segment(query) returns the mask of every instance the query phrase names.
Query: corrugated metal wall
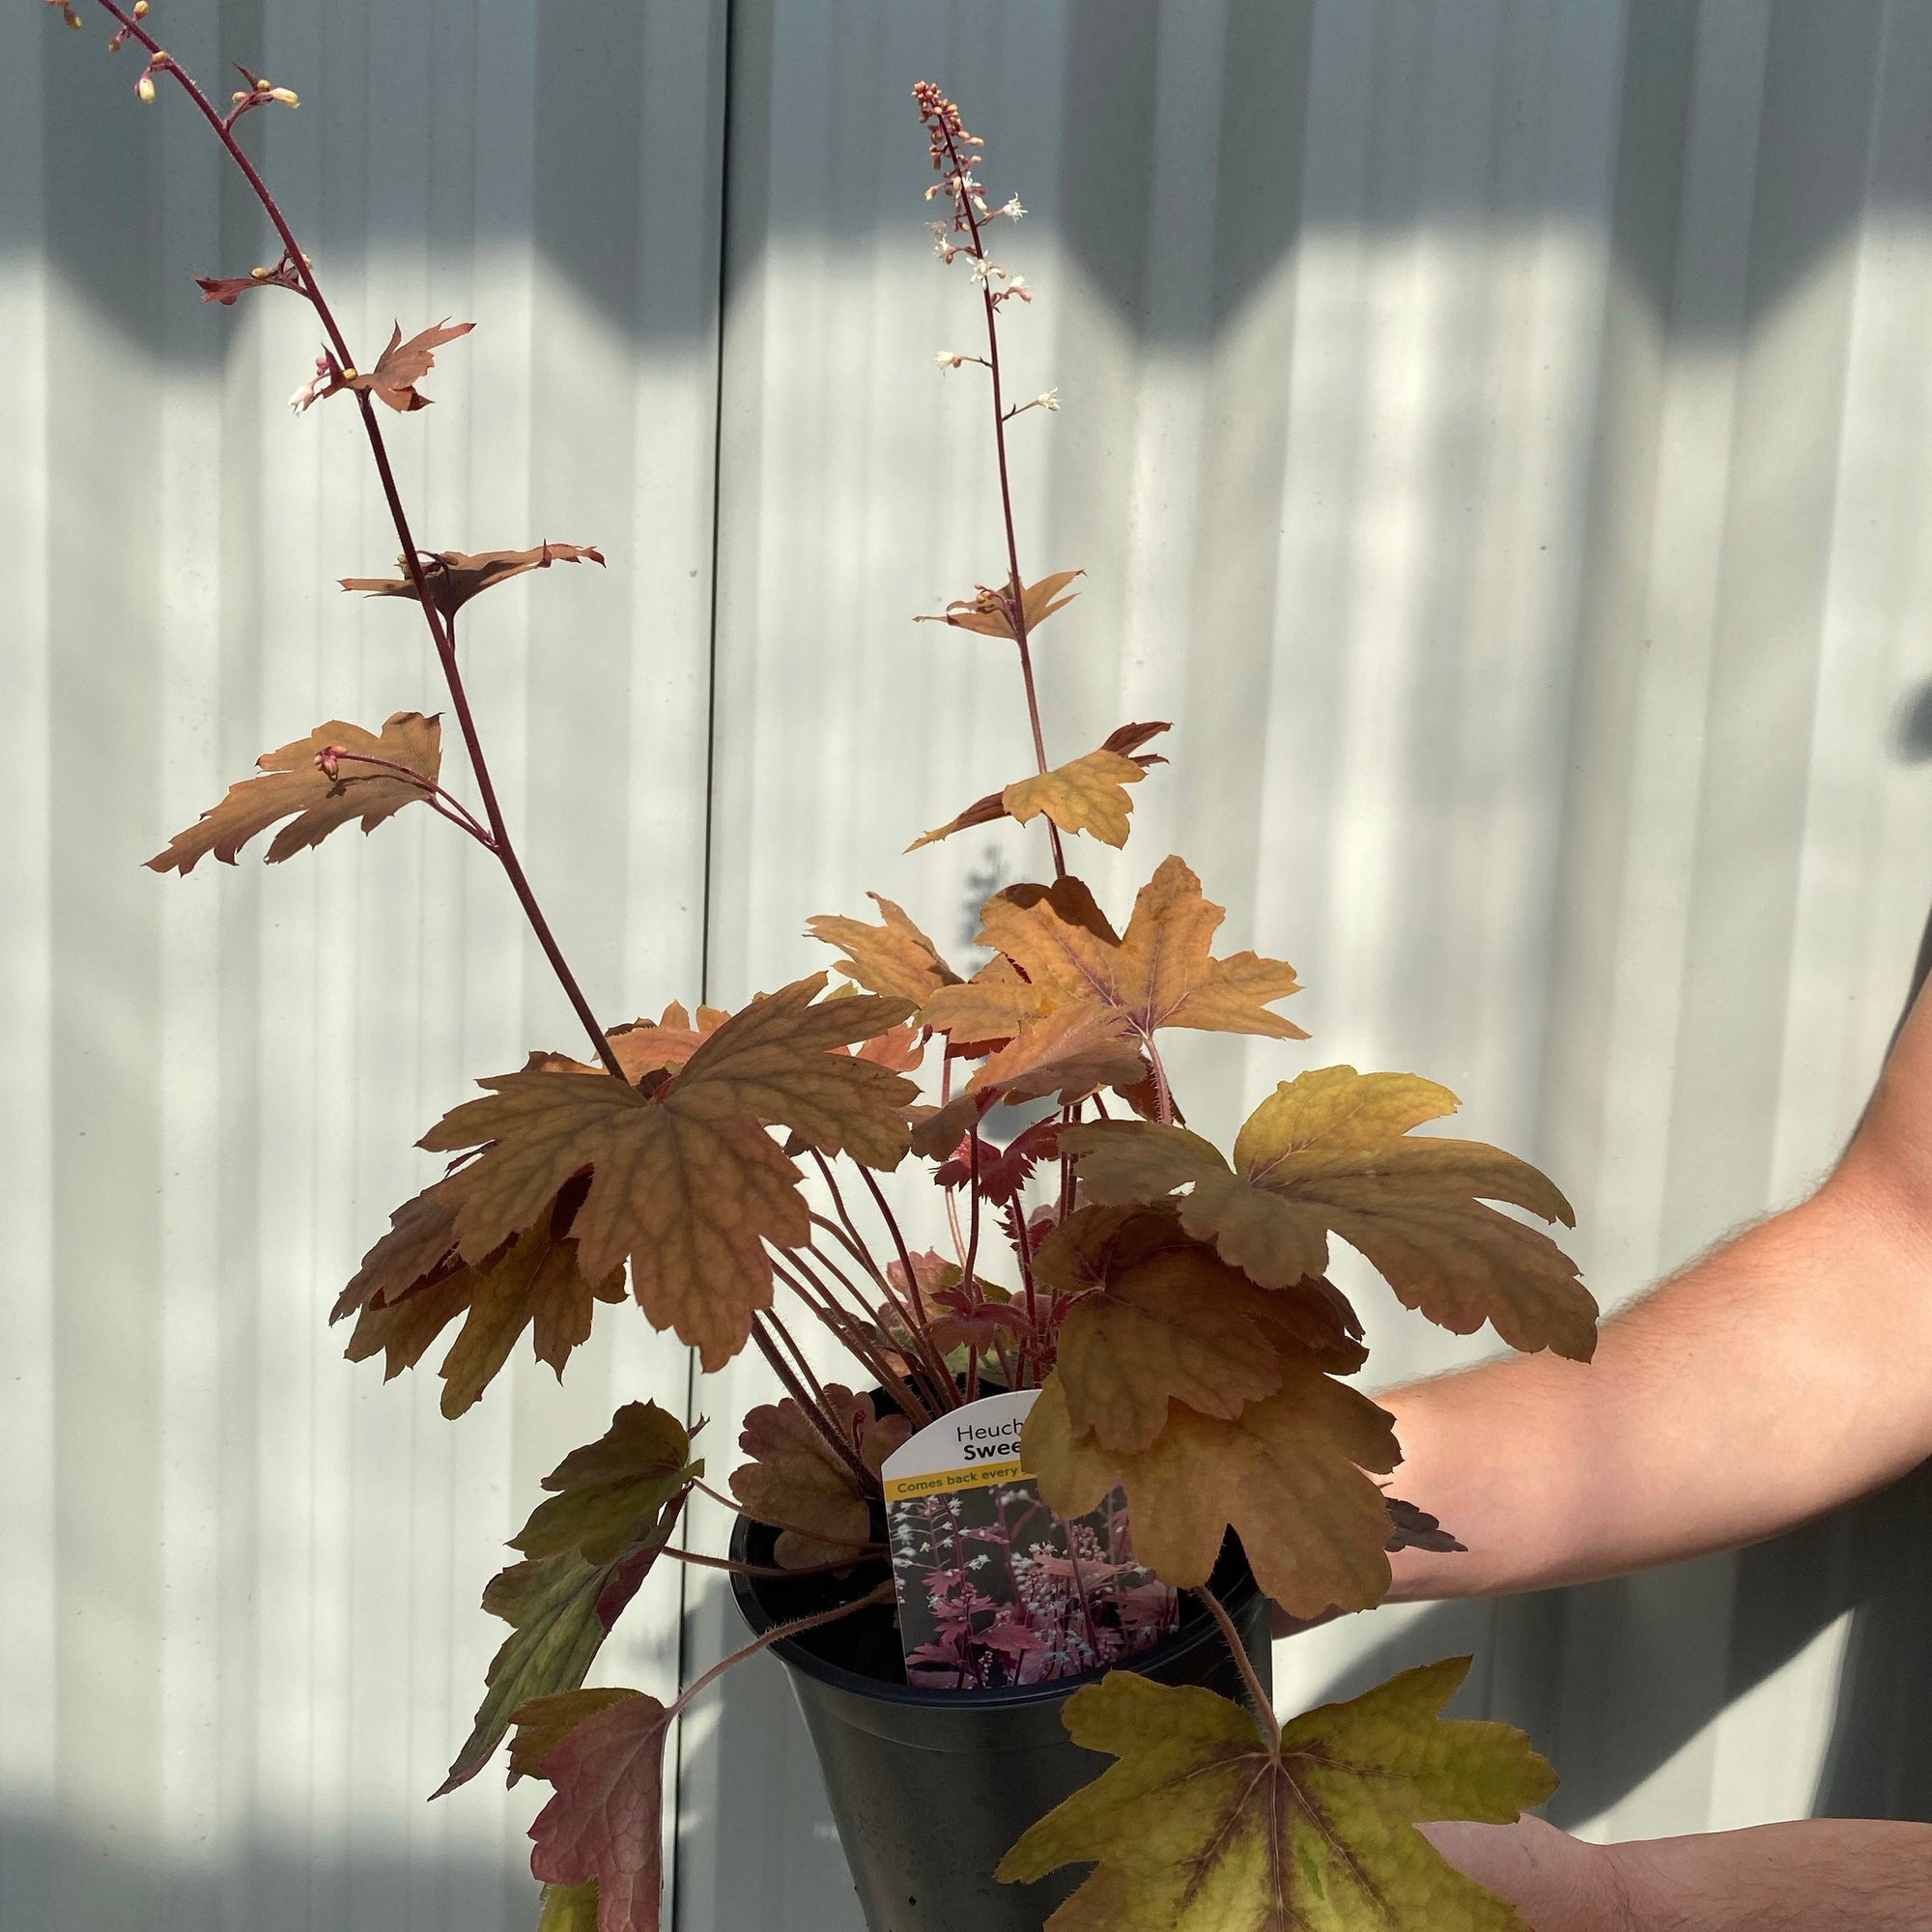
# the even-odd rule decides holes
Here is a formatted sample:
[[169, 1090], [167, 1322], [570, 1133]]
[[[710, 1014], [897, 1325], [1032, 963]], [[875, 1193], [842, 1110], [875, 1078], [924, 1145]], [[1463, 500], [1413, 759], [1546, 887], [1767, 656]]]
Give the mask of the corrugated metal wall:
[[[1317, 1061], [1419, 1067], [1467, 1095], [1467, 1126], [1543, 1160], [1577, 1201], [1587, 1272], [1611, 1303], [1817, 1175], [1854, 1122], [1894, 1019], [1932, 887], [1932, 578], [1923, 550], [1932, 309], [1932, 15], [1876, 0], [1484, 4], [829, 0], [160, 2], [169, 42], [212, 74], [218, 50], [302, 88], [302, 113], [251, 124], [358, 342], [450, 313], [480, 319], [394, 440], [428, 541], [477, 548], [554, 536], [605, 544], [613, 564], [497, 592], [465, 647], [532, 873], [603, 1011], [743, 996], [813, 964], [801, 923], [885, 890], [963, 952], [979, 896], [1040, 862], [1016, 830], [900, 858], [905, 838], [1025, 764], [1019, 696], [998, 652], [906, 622], [998, 567], [975, 376], [932, 364], [973, 327], [967, 289], [926, 254], [911, 80], [940, 77], [990, 142], [989, 183], [1033, 211], [1005, 247], [1041, 295], [1009, 331], [1021, 393], [1058, 384], [1064, 412], [1017, 424], [1028, 569], [1085, 566], [1084, 595], [1041, 640], [1049, 735], [1069, 755], [1128, 716], [1173, 718], [1175, 763], [1143, 787], [1129, 857], [1089, 868], [1105, 892], [1178, 848], [1231, 909], [1229, 934], [1296, 961]], [[4, 1929], [518, 1927], [526, 1800], [473, 1788], [427, 1808], [495, 1638], [473, 1601], [544, 1468], [632, 1393], [728, 1415], [753, 1383], [736, 1368], [708, 1388], [638, 1322], [605, 1322], [563, 1391], [525, 1364], [452, 1427], [425, 1383], [343, 1365], [325, 1306], [425, 1162], [409, 1144], [467, 1082], [571, 1031], [496, 875], [422, 815], [280, 868], [158, 882], [137, 865], [269, 744], [437, 698], [409, 613], [332, 591], [391, 550], [346, 414], [286, 415], [314, 333], [293, 300], [198, 311], [187, 275], [260, 258], [259, 223], [180, 106], [136, 110], [130, 71], [22, 0], [0, 25], [0, 1827]], [[1927, 1498], [1911, 1487], [1776, 1546], [1562, 1597], [1376, 1613], [1282, 1648], [1283, 1697], [1302, 1704], [1421, 1657], [1476, 1649], [1470, 1703], [1527, 1722], [1564, 1770], [1563, 1821], [1621, 1836], [1841, 1809], [1932, 1815], [1932, 1766], [1902, 1718], [1926, 1684]], [[678, 1923], [849, 1932], [857, 1921], [808, 1751], [775, 1666], [754, 1665], [686, 1731]], [[1300, 1056], [1203, 1038], [1178, 1057], [1193, 1118], [1217, 1134]], [[607, 1657], [610, 1675], [662, 1685], [676, 1663], [674, 1577]], [[1386, 1378], [1476, 1354], [1373, 1301]], [[691, 1586], [686, 1667], [730, 1638], [718, 1591]]]

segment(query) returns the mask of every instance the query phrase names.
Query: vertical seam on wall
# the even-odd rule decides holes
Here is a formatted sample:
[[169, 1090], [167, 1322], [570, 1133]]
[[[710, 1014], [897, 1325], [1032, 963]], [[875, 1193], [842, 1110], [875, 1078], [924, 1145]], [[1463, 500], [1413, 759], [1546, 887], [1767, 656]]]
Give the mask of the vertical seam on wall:
[[[733, 26], [733, 0], [720, 0], [723, 14], [718, 89], [718, 174], [717, 260], [714, 295], [714, 380], [709, 604], [707, 633], [706, 746], [701, 863], [699, 1000], [705, 1004], [710, 998], [718, 694], [725, 313], [728, 279]], [[677, 1687], [682, 1690], [690, 1665], [692, 1566], [680, 1566], [677, 1628]], [[674, 1820], [668, 1918], [672, 1929], [682, 1925], [685, 1866]], [[697, 1411], [699, 1364], [696, 1351], [687, 1350], [686, 1425]], [[679, 1790], [676, 1811], [681, 1816], [684, 1763], [683, 1726], [680, 1719], [676, 1765]]]
[[714, 852], [722, 509], [725, 306], [728, 282], [733, 0], [722, 0], [723, 38], [719, 127], [718, 248], [715, 303], [714, 403], [710, 575], [707, 653], [706, 751], [700, 942], [699, 996], [708, 1003], [710, 997], [712, 886]]

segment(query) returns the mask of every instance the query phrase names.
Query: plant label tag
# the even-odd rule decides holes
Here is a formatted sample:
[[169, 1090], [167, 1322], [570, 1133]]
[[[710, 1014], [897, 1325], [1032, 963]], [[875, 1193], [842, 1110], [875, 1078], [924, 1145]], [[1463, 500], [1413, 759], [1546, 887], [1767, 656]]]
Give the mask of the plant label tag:
[[908, 1683], [926, 1688], [970, 1690], [1043, 1683], [1106, 1667], [1172, 1634], [1179, 1627], [1179, 1594], [1133, 1559], [1124, 1497], [1118, 1487], [1093, 1513], [1068, 1522], [1047, 1508], [1024, 1464], [1020, 1439], [1037, 1389], [992, 1395], [942, 1415], [888, 1457], [881, 1469]]

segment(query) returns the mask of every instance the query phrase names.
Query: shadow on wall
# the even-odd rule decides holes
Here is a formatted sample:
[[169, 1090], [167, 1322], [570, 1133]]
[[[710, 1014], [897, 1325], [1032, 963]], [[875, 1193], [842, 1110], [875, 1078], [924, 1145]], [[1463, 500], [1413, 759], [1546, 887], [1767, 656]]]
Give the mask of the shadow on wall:
[[[1572, 1829], [1611, 1808], [1737, 1700], [1771, 1676], [1840, 1617], [1852, 1615], [1830, 1748], [1812, 1806], [1813, 1815], [1932, 1821], [1932, 1745], [1921, 1717], [1932, 1701], [1932, 1658], [1925, 1639], [1927, 1605], [1932, 1605], [1932, 1463], [1895, 1485], [1813, 1524], [1733, 1556], [1699, 1559], [1705, 1565], [1734, 1564], [1728, 1672], [1701, 1694], [1675, 1702], [1664, 1726], [1650, 1712], [1638, 1735], [1619, 1723], [1611, 1699], [1589, 1696], [1590, 1683], [1613, 1684], [1621, 1672], [1599, 1639], [1617, 1629], [1614, 1583], [1513, 1600], [1497, 1633], [1499, 1679], [1514, 1688], [1483, 1709], [1460, 1702], [1456, 1714], [1495, 1718], [1523, 1727], [1554, 1762], [1565, 1780], [1546, 1815]], [[1466, 1646], [1466, 1607], [1442, 1605], [1412, 1620], [1344, 1673], [1327, 1693], [1335, 1699], [1357, 1695], [1394, 1672]]]
[[331, 1857], [298, 1835], [258, 1834], [245, 1838], [223, 1861], [197, 1861], [190, 1847], [166, 1848], [150, 1841], [134, 1847], [110, 1831], [85, 1835], [37, 1818], [0, 1812], [0, 1925], [22, 1932], [313, 1932], [339, 1927], [360, 1932], [391, 1932], [406, 1925], [441, 1925], [459, 1932], [529, 1932], [537, 1918], [537, 1888], [526, 1872], [516, 1872], [514, 1845], [501, 1862], [459, 1852], [437, 1862], [399, 1845], [392, 1853], [344, 1851]]
[[[924, 211], [908, 195], [923, 158], [907, 91], [928, 71], [999, 133], [996, 166], [1143, 339], [1213, 337], [1289, 257], [1304, 230], [1408, 232], [1435, 224], [1548, 231], [1607, 221], [1623, 276], [1678, 331], [1733, 326], [1719, 316], [1672, 313], [1669, 234], [1626, 219], [1625, 196], [1682, 188], [1703, 4], [1643, 0], [1581, 10], [1435, 7], [1323, 10], [1313, 0], [1228, 0], [1219, 37], [1166, 33], [1160, 6], [1068, 0], [1001, 11], [999, 32], [965, 36], [945, 0], [893, 0], [845, 31], [828, 30], [822, 0], [710, 0], [709, 60], [731, 58], [726, 114], [736, 227], [725, 267], [733, 285], [787, 235], [912, 236]], [[284, 166], [277, 180], [297, 225], [339, 256], [360, 249], [412, 261], [439, 247], [452, 218], [480, 243], [529, 239], [476, 194], [453, 144], [439, 145], [435, 194], [378, 164], [390, 148], [370, 73], [398, 88], [435, 63], [438, 124], [471, 119], [479, 35], [494, 66], [531, 70], [534, 239], [553, 270], [617, 327], [644, 337], [707, 312], [704, 299], [662, 301], [647, 293], [653, 210], [702, 192], [711, 163], [694, 153], [688, 181], [642, 180], [638, 145], [610, 135], [634, 126], [656, 47], [634, 0], [586, 0], [538, 21], [535, 0], [473, 10], [370, 9], [353, 33], [324, 40], [303, 120], [327, 116], [327, 185]], [[1766, 81], [1759, 133], [1779, 235], [1753, 267], [1758, 313], [1803, 283], [1874, 192], [1932, 204], [1932, 180], [1866, 177], [1861, 151], [1847, 157], [1847, 128], [1864, 129], [1885, 71], [1932, 54], [1887, 32], [1883, 0], [1768, 0]], [[52, 157], [44, 222], [0, 225], [0, 246], [40, 245], [133, 337], [152, 337], [158, 295], [191, 308], [191, 292], [155, 285], [156, 228], [135, 185], [157, 177], [165, 154], [159, 117], [128, 113], [122, 66], [74, 58], [63, 36], [40, 35], [29, 57], [42, 60]], [[1192, 58], [1213, 48], [1219, 68], [1215, 175], [1201, 198], [1212, 230], [1209, 302], [1150, 303], [1143, 289], [1163, 59]], [[1515, 152], [1531, 96], [1545, 90], [1610, 98], [1612, 124], [1644, 130], [1609, 204], [1589, 156], [1557, 153], [1526, 176]], [[178, 26], [177, 51], [212, 72], [226, 52], [256, 60], [270, 40], [269, 0], [232, 0]], [[1345, 71], [1369, 117], [1355, 152], [1309, 166], [1310, 94]], [[243, 197], [223, 191], [223, 239], [236, 263], [252, 257], [259, 222]], [[217, 333], [171, 330], [161, 352], [201, 360]], [[1487, 128], [1450, 142], [1444, 130], [1472, 104]]]

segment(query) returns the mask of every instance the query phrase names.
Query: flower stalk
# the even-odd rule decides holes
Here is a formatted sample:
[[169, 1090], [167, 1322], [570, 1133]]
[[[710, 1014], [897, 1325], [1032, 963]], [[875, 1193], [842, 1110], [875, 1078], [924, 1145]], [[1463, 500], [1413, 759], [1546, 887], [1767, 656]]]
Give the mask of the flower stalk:
[[[459, 726], [488, 826], [487, 846], [497, 860], [554, 974], [607, 1071], [624, 1080], [622, 1066], [551, 928], [516, 849], [497, 793], [456, 654], [453, 627], [445, 623], [433, 598], [369, 390], [355, 393], [368, 445], [407, 572], [412, 581]], [[151, 98], [156, 73], [171, 78], [207, 122], [279, 236], [298, 292], [310, 302], [341, 371], [352, 371], [355, 364], [345, 335], [324, 295], [309, 257], [302, 251], [289, 219], [234, 131], [242, 111], [277, 95], [254, 86], [227, 116], [220, 112], [186, 69], [161, 46], [143, 23], [146, 9], [124, 10], [117, 0], [95, 0], [118, 24], [120, 38], [139, 43], [151, 56], [142, 79]]]

